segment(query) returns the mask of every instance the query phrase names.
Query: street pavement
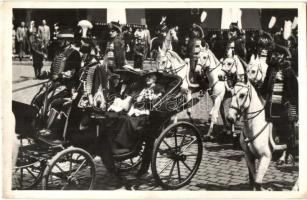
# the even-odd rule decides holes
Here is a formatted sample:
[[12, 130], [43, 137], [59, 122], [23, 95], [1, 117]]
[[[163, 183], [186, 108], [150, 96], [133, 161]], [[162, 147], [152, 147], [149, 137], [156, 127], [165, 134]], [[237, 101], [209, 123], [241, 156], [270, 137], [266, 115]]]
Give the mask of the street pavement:
[[[248, 172], [244, 158], [243, 152], [233, 144], [233, 140], [231, 136], [221, 132], [223, 126], [220, 119], [218, 124], [214, 130], [216, 140], [209, 142], [203, 142], [203, 151], [202, 160], [199, 169], [194, 177], [189, 184], [179, 190], [208, 190], [212, 191], [219, 190], [225, 190], [236, 191], [249, 190], [248, 177]], [[30, 103], [32, 98], [46, 80], [38, 80], [34, 79], [34, 73], [30, 61], [13, 61], [13, 100], [28, 104]], [[298, 162], [296, 159], [294, 164], [287, 164], [280, 166], [276, 164], [276, 157], [279, 155], [275, 155], [264, 178], [264, 187], [279, 191], [282, 190], [290, 190], [298, 176]], [[206, 95], [201, 98], [199, 103], [192, 107], [192, 117], [196, 125], [202, 133], [206, 133], [208, 127], [206, 123], [208, 120], [208, 113], [212, 105], [210, 98]], [[125, 189], [117, 186], [107, 172], [99, 157], [95, 157], [95, 162], [97, 170], [95, 190], [102, 190]], [[152, 178], [147, 180], [136, 179], [133, 175], [136, 171], [132, 171], [121, 174], [128, 180], [129, 184], [126, 189], [145, 190], [163, 190], [155, 182]], [[185, 110], [178, 115], [179, 120], [187, 120], [187, 116]], [[49, 70], [50, 66], [50, 62], [45, 61], [43, 70]], [[145, 67], [150, 67], [149, 62], [146, 62]], [[41, 189], [40, 184], [34, 189]], [[226, 112], [229, 101], [226, 101]]]

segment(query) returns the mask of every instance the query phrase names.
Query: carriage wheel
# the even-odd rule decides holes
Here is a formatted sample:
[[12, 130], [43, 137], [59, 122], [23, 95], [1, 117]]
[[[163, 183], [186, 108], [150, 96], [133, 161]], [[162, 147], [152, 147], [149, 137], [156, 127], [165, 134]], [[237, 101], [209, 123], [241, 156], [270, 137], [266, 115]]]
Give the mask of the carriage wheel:
[[145, 147], [145, 145], [144, 141], [141, 147], [141, 148], [138, 153], [135, 157], [126, 159], [127, 160], [119, 161], [115, 161], [117, 162], [115, 164], [120, 173], [121, 172], [127, 172], [140, 166], [141, 162], [142, 162], [142, 158]]
[[49, 161], [45, 170], [44, 171], [42, 181], [42, 189], [45, 190], [88, 190], [93, 189], [95, 183], [96, 171], [95, 165], [93, 159], [89, 153], [82, 149], [73, 147], [68, 148], [60, 152], [56, 155]]
[[30, 153], [36, 150], [34, 149], [38, 146], [36, 146], [33, 140], [29, 138], [20, 138], [20, 145], [16, 162], [16, 166], [13, 168], [12, 173], [12, 189], [15, 190], [25, 190], [32, 189], [41, 181], [42, 173], [45, 167], [45, 162], [37, 158], [37, 155]]
[[12, 175], [12, 189], [15, 190], [25, 190], [32, 189], [41, 181], [42, 173], [44, 169], [44, 163], [40, 161], [33, 161], [33, 163], [31, 163], [21, 166], [18, 164], [19, 160], [19, 158], [18, 158], [16, 167], [14, 167]]
[[184, 186], [188, 184], [198, 170], [202, 157], [203, 146], [200, 134], [197, 128], [193, 125], [187, 122], [178, 122], [178, 123], [171, 125], [163, 131], [156, 141], [154, 147], [152, 158], [152, 170], [153, 176], [158, 184], [165, 189], [177, 189]]

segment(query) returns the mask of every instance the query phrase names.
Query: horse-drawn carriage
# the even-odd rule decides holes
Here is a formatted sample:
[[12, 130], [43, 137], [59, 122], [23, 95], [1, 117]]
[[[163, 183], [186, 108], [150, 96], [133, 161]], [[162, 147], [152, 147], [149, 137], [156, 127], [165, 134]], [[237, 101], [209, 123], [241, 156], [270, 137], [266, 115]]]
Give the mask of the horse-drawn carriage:
[[[95, 179], [103, 177], [97, 177], [95, 163], [92, 157], [101, 156], [96, 150], [105, 144], [105, 140], [101, 139], [102, 135], [103, 125], [102, 121], [108, 119], [110, 112], [106, 111], [98, 111], [90, 107], [85, 109], [81, 109], [78, 104], [82, 96], [80, 86], [77, 91], [77, 95], [69, 105], [69, 112], [63, 119], [63, 123], [61, 127], [60, 133], [62, 140], [56, 143], [40, 140], [38, 136], [38, 132], [46, 122], [47, 113], [50, 108], [50, 97], [56, 94], [60, 87], [54, 87], [54, 82], [49, 82], [44, 84], [34, 98], [31, 106], [13, 101], [13, 111], [16, 117], [16, 132], [21, 142], [16, 165], [13, 170], [13, 189], [32, 189], [40, 183], [42, 189], [50, 190], [93, 189], [95, 185]], [[188, 184], [196, 173], [201, 161], [203, 147], [200, 134], [197, 128], [190, 122], [183, 121], [172, 123], [170, 119], [173, 115], [187, 108], [186, 102], [180, 94], [180, 88], [182, 83], [182, 79], [175, 75], [160, 73], [156, 73], [158, 77], [158, 83], [164, 87], [165, 93], [161, 98], [152, 105], [149, 116], [149, 122], [138, 130], [138, 140], [134, 148], [127, 152], [120, 154], [112, 153], [118, 171], [125, 171], [133, 169], [140, 166], [144, 159], [144, 151], [146, 144], [143, 137], [148, 135], [149, 132], [153, 133], [154, 141], [153, 149], [151, 149], [151, 167], [154, 179], [158, 185], [165, 189], [176, 189]], [[91, 119], [91, 128], [81, 131], [80, 128], [80, 123], [76, 123], [76, 118], [80, 118], [83, 114], [87, 114]], [[144, 74], [127, 70], [116, 72], [119, 75], [130, 73], [132, 78], [142, 84]], [[37, 105], [36, 100], [39, 96], [43, 98], [42, 105]], [[93, 132], [89, 133], [91, 129]]]

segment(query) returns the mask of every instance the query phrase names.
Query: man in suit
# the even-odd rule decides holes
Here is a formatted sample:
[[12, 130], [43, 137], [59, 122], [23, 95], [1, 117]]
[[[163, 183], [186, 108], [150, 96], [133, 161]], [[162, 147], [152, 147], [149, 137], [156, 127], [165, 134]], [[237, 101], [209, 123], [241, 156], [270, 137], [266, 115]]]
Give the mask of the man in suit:
[[40, 40], [38, 39], [36, 35], [33, 35], [32, 39], [31, 40], [31, 50], [33, 61], [33, 65], [35, 76], [37, 79], [40, 77], [42, 66], [43, 68], [43, 63], [44, 53], [42, 51], [42, 44]]
[[20, 61], [21, 61], [25, 54], [25, 51], [27, 39], [27, 32], [28, 30], [26, 26], [25, 28], [25, 23], [23, 20], [21, 23], [21, 26], [17, 28], [17, 31], [16, 36], [18, 44], [19, 50], [19, 57]]
[[46, 20], [42, 20], [42, 24], [43, 25], [39, 26], [38, 31], [39, 38], [41, 39], [43, 46], [42, 45], [44, 53], [47, 55], [47, 49], [50, 39], [50, 29], [48, 25], [47, 24]]

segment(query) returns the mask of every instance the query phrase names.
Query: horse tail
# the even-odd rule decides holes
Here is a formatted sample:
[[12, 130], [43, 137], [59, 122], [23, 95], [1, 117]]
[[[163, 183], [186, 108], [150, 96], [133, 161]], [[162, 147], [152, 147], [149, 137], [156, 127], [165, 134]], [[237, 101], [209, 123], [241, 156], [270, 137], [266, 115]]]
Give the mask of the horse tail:
[[281, 145], [277, 145], [274, 140], [272, 130], [272, 124], [270, 124], [271, 132], [270, 130], [269, 137], [269, 143], [273, 151], [281, 151], [287, 149], [287, 145], [285, 144]]

